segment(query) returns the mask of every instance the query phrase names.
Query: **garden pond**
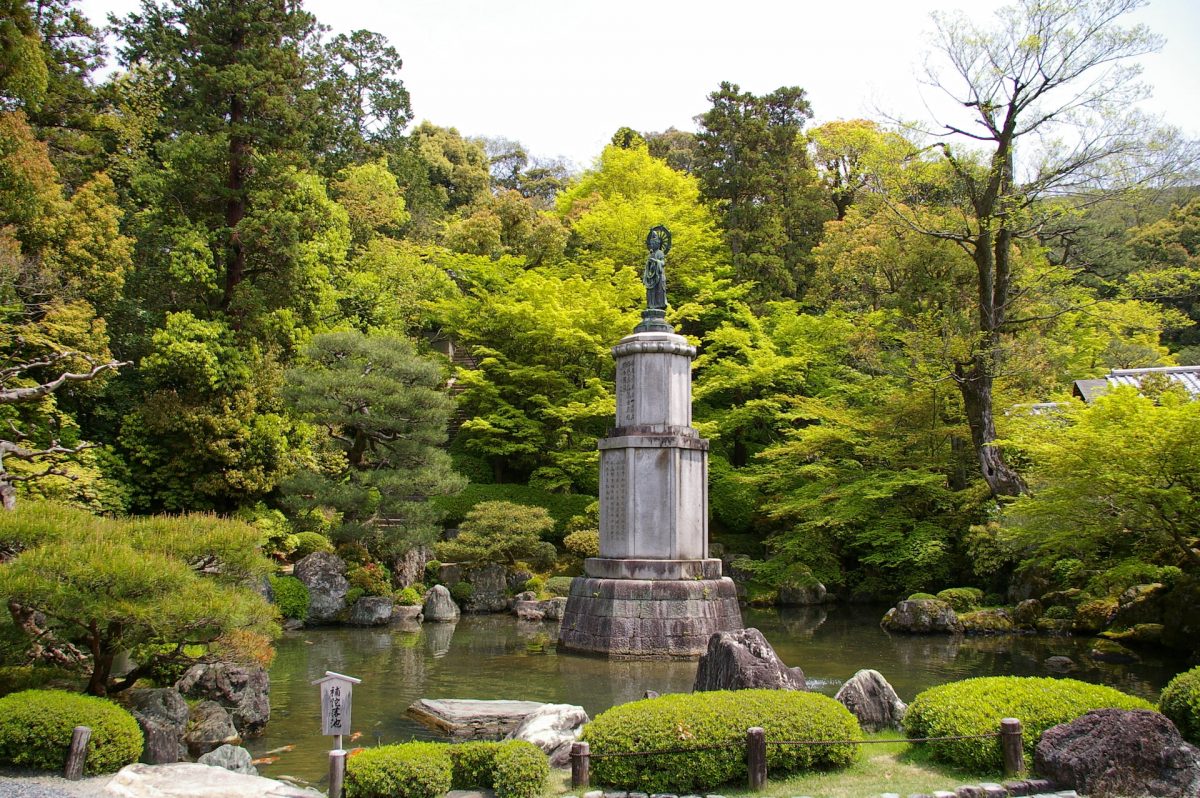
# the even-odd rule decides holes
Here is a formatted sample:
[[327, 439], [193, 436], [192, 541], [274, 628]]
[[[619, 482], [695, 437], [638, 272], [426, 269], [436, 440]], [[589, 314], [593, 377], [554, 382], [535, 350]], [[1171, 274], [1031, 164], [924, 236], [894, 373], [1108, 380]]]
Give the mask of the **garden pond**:
[[[464, 616], [458, 623], [364, 628], [328, 627], [285, 633], [270, 673], [272, 717], [264, 735], [246, 743], [255, 757], [272, 760], [258, 766], [262, 775], [277, 778], [284, 775], [316, 783], [325, 776], [331, 739], [320, 735], [319, 689], [310, 684], [329, 670], [363, 679], [353, 690], [352, 737], [344, 743], [347, 748], [438, 737], [405, 715], [405, 709], [419, 698], [514, 699], [582, 705], [592, 717], [611, 706], [640, 698], [647, 689], [662, 693], [691, 691], [696, 662], [623, 662], [556, 653], [557, 624], [519, 622], [509, 615]], [[1069, 676], [1107, 685], [1154, 701], [1169, 678], [1187, 667], [1182, 658], [1144, 653], [1140, 663], [1124, 665], [1098, 663], [1088, 659], [1089, 638], [1029, 636], [964, 637], [888, 635], [877, 626], [886, 606], [841, 606], [743, 611], [745, 626], [761, 629], [786, 664], [804, 669], [810, 690], [833, 696], [844, 681], [862, 667], [880, 670], [906, 702], [930, 686], [971, 677], [995, 675], [1049, 675], [1042, 662], [1051, 655], [1069, 656], [1080, 668]]]

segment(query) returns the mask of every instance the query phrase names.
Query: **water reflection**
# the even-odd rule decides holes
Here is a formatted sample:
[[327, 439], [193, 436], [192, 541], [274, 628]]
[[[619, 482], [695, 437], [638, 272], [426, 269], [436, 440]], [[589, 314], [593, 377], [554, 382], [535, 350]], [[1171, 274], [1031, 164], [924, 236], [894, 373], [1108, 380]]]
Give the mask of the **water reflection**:
[[[331, 628], [289, 633], [280, 643], [271, 675], [272, 719], [266, 734], [248, 745], [255, 756], [289, 744], [296, 747], [262, 770], [267, 776], [292, 775], [316, 782], [324, 775], [329, 740], [319, 736], [319, 696], [310, 683], [329, 669], [364, 679], [354, 690], [355, 746], [432, 738], [433, 734], [404, 715], [407, 706], [419, 698], [515, 699], [580, 704], [593, 716], [611, 706], [640, 698], [647, 689], [663, 693], [689, 691], [695, 676], [695, 662], [618, 662], [556, 653], [557, 624], [523, 623], [504, 616], [465, 616], [456, 624], [410, 624], [382, 629]], [[1070, 657], [1080, 668], [1071, 677], [1106, 684], [1152, 699], [1171, 676], [1186, 667], [1182, 660], [1147, 653], [1138, 665], [1095, 664], [1087, 656], [1087, 639], [1022, 636], [956, 638], [887, 635], [877, 625], [885, 607], [838, 606], [745, 611], [745, 623], [761, 629], [788, 665], [799, 665], [807, 675], [810, 689], [831, 695], [860, 667], [882, 671], [905, 701], [931, 685], [984, 674], [1051, 675], [1043, 661], [1054, 654]]]

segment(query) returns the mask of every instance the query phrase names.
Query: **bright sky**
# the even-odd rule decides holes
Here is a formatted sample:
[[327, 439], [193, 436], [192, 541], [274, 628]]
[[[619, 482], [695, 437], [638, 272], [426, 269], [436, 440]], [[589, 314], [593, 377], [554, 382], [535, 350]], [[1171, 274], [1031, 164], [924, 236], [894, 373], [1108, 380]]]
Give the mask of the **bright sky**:
[[[520, 141], [537, 157], [564, 157], [581, 167], [589, 165], [619, 126], [640, 130], [696, 129], [692, 118], [709, 107], [705, 97], [725, 79], [759, 95], [788, 84], [805, 88], [818, 122], [861, 117], [880, 119], [880, 111], [908, 119], [928, 120], [927, 102], [934, 94], [917, 82], [929, 44], [930, 10], [960, 10], [982, 21], [1001, 3], [976, 0], [740, 0], [669, 0], [584, 2], [580, 0], [306, 0], [305, 6], [336, 33], [365, 28], [384, 34], [405, 59], [401, 77], [409, 90], [417, 120], [426, 119], [470, 136], [501, 136]], [[1200, 3], [1195, 0], [1155, 0], [1129, 18], [1168, 38], [1162, 52], [1143, 58], [1144, 79], [1156, 88], [1145, 108], [1194, 137], [1200, 136]], [[137, 7], [137, 0], [83, 0], [82, 8], [98, 23], [106, 12], [124, 13]]]

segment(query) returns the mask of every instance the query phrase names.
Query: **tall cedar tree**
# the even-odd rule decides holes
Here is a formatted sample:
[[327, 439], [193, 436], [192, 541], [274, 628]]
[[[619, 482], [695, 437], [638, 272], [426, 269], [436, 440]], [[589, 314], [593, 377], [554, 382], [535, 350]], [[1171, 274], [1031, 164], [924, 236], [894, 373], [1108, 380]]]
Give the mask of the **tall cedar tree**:
[[164, 123], [169, 132], [222, 137], [225, 157], [221, 203], [225, 240], [222, 308], [228, 308], [240, 283], [246, 278], [246, 255], [239, 224], [247, 215], [250, 192], [247, 183], [254, 170], [256, 153], [298, 158], [307, 126], [303, 90], [306, 80], [306, 65], [302, 51], [316, 30], [315, 18], [296, 4], [267, 0], [143, 0], [141, 11], [113, 21], [125, 45], [118, 52], [123, 66], [142, 65], [150, 69], [163, 89]]
[[807, 155], [803, 126], [813, 113], [801, 87], [783, 87], [761, 97], [740, 90], [736, 84], [723, 82], [717, 91], [708, 96], [713, 108], [697, 118], [700, 128], [695, 145], [693, 173], [699, 178], [705, 198], [716, 202], [739, 279], [757, 282], [757, 298], [766, 300], [802, 296], [807, 282], [807, 256], [818, 239], [824, 222], [829, 215], [815, 183], [815, 175]]

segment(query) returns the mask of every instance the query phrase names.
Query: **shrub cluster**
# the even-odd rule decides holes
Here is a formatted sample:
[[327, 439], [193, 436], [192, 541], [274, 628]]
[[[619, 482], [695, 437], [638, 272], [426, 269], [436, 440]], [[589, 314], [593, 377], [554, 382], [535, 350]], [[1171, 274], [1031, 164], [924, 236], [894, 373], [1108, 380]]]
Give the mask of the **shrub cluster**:
[[557, 576], [547, 579], [545, 587], [547, 592], [554, 597], [564, 597], [569, 596], [571, 585], [573, 581], [573, 577], [565, 576]]
[[74, 727], [82, 725], [92, 728], [85, 765], [88, 774], [113, 772], [138, 760], [143, 749], [143, 735], [133, 716], [121, 707], [105, 699], [51, 690], [28, 690], [0, 698], [0, 764], [43, 770], [58, 771], [62, 769], [70, 744]]
[[[585, 727], [583, 738], [590, 743], [592, 754], [658, 751], [704, 747], [729, 743], [729, 747], [650, 757], [595, 758], [592, 773], [597, 783], [624, 789], [634, 789], [649, 793], [703, 791], [747, 776], [744, 745], [746, 730], [754, 726], [764, 727], [768, 740], [859, 740], [863, 736], [855, 718], [843, 705], [828, 697], [813, 693], [769, 690], [743, 690], [666, 695], [613, 707]], [[846, 766], [856, 758], [858, 746], [850, 743], [839, 745], [803, 746], [768, 746], [768, 767], [773, 774]]]
[[449, 526], [455, 526], [462, 522], [477, 504], [490, 501], [505, 501], [517, 504], [544, 507], [554, 520], [554, 529], [547, 538], [557, 541], [566, 533], [568, 523], [573, 517], [584, 514], [589, 505], [596, 500], [590, 495], [553, 493], [539, 488], [518, 484], [469, 484], [460, 492], [451, 496], [437, 496], [431, 499], [433, 505], [444, 513], [443, 523]]
[[415, 587], [410, 586], [404, 588], [397, 593], [396, 599], [399, 604], [403, 606], [416, 606], [422, 604], [422, 595]]
[[514, 740], [502, 742], [474, 742], [455, 744], [433, 743], [410, 743], [367, 749], [349, 758], [346, 773], [346, 798], [434, 798], [452, 789], [493, 789], [498, 798], [535, 798], [542, 793], [549, 774], [548, 758], [541, 750], [529, 742]]
[[333, 552], [333, 547], [329, 539], [317, 532], [306, 531], [296, 534], [296, 545], [291, 554], [293, 560], [298, 561], [311, 554], [318, 551]]
[[413, 742], [365, 749], [351, 756], [347, 761], [345, 777], [345, 793], [348, 798], [437, 798], [451, 789], [451, 761], [444, 744], [421, 742]]
[[936, 598], [948, 603], [956, 613], [970, 612], [979, 608], [983, 599], [983, 591], [977, 588], [962, 587], [958, 588], [950, 588], [943, 590], [936, 594]]
[[1200, 665], [1174, 677], [1163, 690], [1160, 699], [1160, 711], [1174, 723], [1185, 739], [1196, 745], [1200, 745]]
[[269, 579], [274, 601], [283, 617], [303, 621], [307, 619], [310, 603], [310, 594], [305, 584], [297, 578], [292, 576], [273, 576]]
[[[1091, 710], [1106, 708], [1131, 709], [1154, 709], [1148, 702], [1108, 687], [1067, 679], [1001, 676], [970, 679], [934, 687], [919, 694], [909, 707], [902, 722], [909, 737], [930, 737], [976, 735], [998, 732], [1001, 719], [1011, 717], [1022, 721], [1024, 729], [1023, 739], [1026, 755], [1031, 757], [1042, 734], [1050, 727], [1073, 720]], [[1002, 755], [998, 737], [927, 743], [934, 758], [978, 773], [996, 772], [1002, 767]]]

